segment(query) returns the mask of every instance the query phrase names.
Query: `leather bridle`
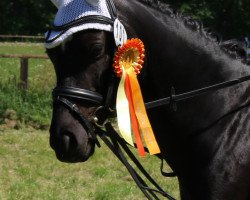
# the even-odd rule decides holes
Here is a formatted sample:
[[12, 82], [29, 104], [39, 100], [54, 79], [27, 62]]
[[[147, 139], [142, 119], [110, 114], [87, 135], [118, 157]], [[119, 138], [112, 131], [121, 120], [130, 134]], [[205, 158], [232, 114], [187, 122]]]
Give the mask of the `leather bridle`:
[[[102, 126], [105, 120], [109, 118], [113, 113], [109, 110], [109, 106], [103, 106], [103, 103], [104, 99], [102, 95], [96, 92], [84, 89], [73, 87], [58, 86], [54, 88], [52, 93], [54, 104], [61, 104], [67, 108], [80, 122], [85, 129], [88, 135], [88, 138], [95, 141], [95, 144], [99, 147], [100, 147], [100, 143], [97, 139], [95, 132], [95, 127], [98, 126]], [[81, 112], [77, 104], [73, 103], [74, 101], [80, 102], [83, 104], [85, 103], [90, 104], [93, 106], [97, 107], [93, 115], [87, 118]], [[111, 97], [107, 98], [105, 99], [111, 99], [109, 98]]]
[[[146, 171], [127, 146], [127, 144], [124, 139], [119, 136], [108, 119], [115, 116], [112, 108], [110, 108], [113, 95], [114, 82], [111, 81], [106, 99], [99, 93], [88, 90], [72, 87], [56, 87], [53, 91], [53, 95], [54, 103], [59, 103], [65, 106], [80, 122], [88, 134], [90, 140], [94, 140], [96, 145], [99, 147], [101, 146], [97, 138], [97, 134], [109, 148], [124, 165], [127, 169], [138, 186], [144, 194], [149, 200], [158, 199], [155, 193], [158, 193], [171, 200], [175, 199], [162, 189]], [[146, 108], [150, 109], [168, 104], [175, 108], [177, 102], [192, 98], [209, 92], [225, 88], [248, 81], [250, 80], [250, 75], [234, 80], [224, 82], [214, 85], [189, 92], [176, 95], [172, 88], [171, 96], [169, 97], [146, 103]], [[78, 106], [70, 101], [73, 100], [79, 101], [82, 103], [90, 103], [96, 105], [97, 109], [91, 117], [85, 117], [81, 112]], [[143, 179], [130, 164], [123, 152], [125, 152], [130, 159], [134, 162], [137, 167], [156, 189], [149, 188], [145, 181]], [[163, 158], [160, 154], [159, 157], [162, 161], [161, 169], [162, 175], [169, 177], [175, 176], [175, 173], [171, 173], [163, 172]], [[249, 106], [250, 102], [249, 102], [243, 107]]]
[[[84, 89], [73, 87], [58, 86], [54, 88], [53, 93], [52, 91], [54, 103], [58, 103], [63, 104], [67, 108], [73, 113], [77, 115], [84, 127], [86, 128], [90, 138], [94, 139], [99, 146], [100, 146], [95, 134], [94, 127], [98, 127], [103, 126], [108, 118], [115, 117], [115, 114], [113, 106], [111, 102], [114, 97], [113, 90], [114, 92], [114, 80], [112, 77], [107, 94], [105, 98], [97, 92], [92, 91]], [[250, 80], [250, 75], [248, 75], [237, 79], [227, 81], [206, 87], [188, 92], [180, 94], [175, 94], [174, 88], [171, 88], [171, 96], [153, 101], [145, 103], [146, 109], [152, 109], [160, 106], [169, 105], [175, 110], [178, 102], [193, 98], [209, 92], [215, 91], [233, 86]], [[78, 106], [70, 100], [77, 101], [77, 102], [86, 103], [94, 105], [97, 109], [91, 117], [86, 118], [81, 112]]]
[[[114, 154], [123, 164], [127, 169], [138, 186], [146, 197], [150, 200], [156, 199], [157, 200], [159, 199], [155, 193], [160, 194], [170, 200], [176, 200], [173, 197], [163, 190], [147, 172], [136, 158], [128, 147], [124, 139], [120, 137], [113, 127], [111, 123], [108, 119], [115, 116], [114, 110], [110, 108], [111, 104], [111, 101], [113, 97], [114, 81], [112, 81], [110, 85], [105, 100], [99, 93], [88, 90], [72, 87], [57, 87], [52, 91], [54, 104], [60, 104], [69, 110], [72, 114], [81, 124], [85, 129], [87, 133], [90, 140], [94, 140], [96, 145], [99, 147], [101, 146], [97, 138], [97, 134]], [[73, 101], [95, 105], [97, 108], [92, 116], [88, 117], [84, 116], [81, 112], [79, 107]], [[169, 173], [163, 172], [163, 159], [160, 154], [158, 157], [161, 158], [162, 162], [161, 169], [162, 175], [171, 177], [176, 175], [173, 173]], [[127, 156], [131, 160], [142, 174], [143, 174], [144, 178], [138, 174], [136, 170], [128, 161]], [[145, 181], [145, 178], [149, 181], [155, 188], [155, 189], [149, 187]]]
[[[124, 165], [126, 167], [136, 183], [148, 199], [159, 199], [154, 192], [162, 194], [165, 197], [171, 200], [175, 200], [169, 194], [161, 189], [161, 188], [146, 171], [128, 148], [126, 143], [119, 135], [112, 126], [108, 119], [115, 116], [115, 111], [111, 108], [112, 104], [111, 102], [114, 97], [114, 80], [112, 77], [111, 79], [106, 97], [104, 97], [97, 92], [79, 88], [73, 87], [58, 86], [53, 89], [53, 96], [54, 104], [60, 104], [66, 107], [80, 122], [88, 134], [89, 140], [94, 140], [96, 145], [100, 148], [100, 144], [97, 138], [97, 134]], [[153, 109], [153, 108], [169, 104], [175, 109], [177, 102], [192, 98], [199, 95], [224, 88], [226, 88], [250, 80], [250, 75], [234, 80], [224, 82], [214, 85], [189, 92], [176, 95], [173, 87], [171, 90], [171, 96], [169, 97], [146, 103], [145, 105], [147, 109]], [[117, 16], [115, 7], [112, 0], [107, 0], [108, 7], [111, 15], [111, 19], [100, 16], [91, 16], [85, 17], [60, 27], [53, 26], [52, 30], [66, 30], [73, 26], [80, 24], [91, 22], [105, 23], [113, 25], [113, 23]], [[97, 108], [93, 115], [89, 117], [84, 116], [81, 112], [78, 106], [74, 103], [75, 101], [93, 105]], [[149, 188], [143, 179], [129, 163], [126, 158], [124, 151], [142, 173], [151, 183], [156, 189]], [[169, 177], [174, 176], [174, 173], [167, 173], [162, 170], [163, 165], [162, 163], [161, 170], [162, 174]], [[163, 159], [162, 155], [158, 155], [161, 157], [163, 163]], [[105, 132], [103, 128], [107, 129]]]

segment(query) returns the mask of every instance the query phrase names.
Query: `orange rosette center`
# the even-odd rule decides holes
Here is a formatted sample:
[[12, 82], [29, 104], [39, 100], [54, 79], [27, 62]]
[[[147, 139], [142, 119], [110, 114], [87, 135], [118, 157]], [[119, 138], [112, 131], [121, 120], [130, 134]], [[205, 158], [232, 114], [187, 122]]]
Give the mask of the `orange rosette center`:
[[133, 67], [136, 74], [139, 74], [142, 67], [144, 57], [145, 57], [144, 53], [145, 51], [144, 46], [141, 40], [136, 38], [132, 39], [127, 41], [123, 46], [119, 47], [114, 59], [114, 67], [118, 77], [121, 77], [123, 70], [127, 70], [131, 67]]

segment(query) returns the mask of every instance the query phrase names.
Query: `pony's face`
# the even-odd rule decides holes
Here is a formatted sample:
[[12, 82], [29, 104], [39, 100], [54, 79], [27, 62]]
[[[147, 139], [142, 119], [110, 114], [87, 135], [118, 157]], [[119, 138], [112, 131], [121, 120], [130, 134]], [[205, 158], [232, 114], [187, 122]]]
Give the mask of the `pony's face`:
[[[47, 52], [54, 65], [57, 78], [57, 87], [74, 87], [97, 92], [105, 96], [108, 79], [111, 75], [112, 68], [111, 65], [113, 53], [112, 48], [113, 44], [111, 34], [107, 32], [94, 30], [88, 30], [77, 33], [65, 43], [52, 49], [48, 49]], [[53, 109], [53, 113], [50, 130], [50, 144], [60, 161], [69, 162], [77, 162], [86, 161], [94, 152], [95, 143], [92, 139], [88, 137], [88, 134], [84, 127], [74, 115], [63, 105], [54, 102]], [[87, 119], [91, 117], [97, 106], [90, 103], [70, 99], [70, 101], [78, 106], [81, 112]]]

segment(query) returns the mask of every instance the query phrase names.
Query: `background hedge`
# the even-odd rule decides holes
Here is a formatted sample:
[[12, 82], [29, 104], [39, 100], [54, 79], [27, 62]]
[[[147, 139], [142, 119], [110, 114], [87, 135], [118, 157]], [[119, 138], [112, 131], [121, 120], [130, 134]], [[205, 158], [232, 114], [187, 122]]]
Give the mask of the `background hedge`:
[[[202, 20], [205, 26], [209, 27], [222, 34], [225, 39], [250, 35], [250, 5], [249, 0], [176, 0], [161, 0], [182, 11], [191, 15], [195, 18]], [[51, 23], [56, 12], [55, 6], [48, 0], [44, 1], [30, 0], [0, 0], [0, 6], [1, 10], [0, 15], [0, 34], [9, 34], [32, 35], [43, 35]]]

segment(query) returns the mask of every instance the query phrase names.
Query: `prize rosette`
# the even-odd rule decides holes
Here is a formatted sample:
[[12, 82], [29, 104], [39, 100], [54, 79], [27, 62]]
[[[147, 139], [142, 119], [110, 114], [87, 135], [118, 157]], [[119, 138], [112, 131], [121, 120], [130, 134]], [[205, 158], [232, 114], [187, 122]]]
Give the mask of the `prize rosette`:
[[144, 64], [144, 59], [145, 55], [144, 54], [145, 52], [144, 45], [141, 40], [137, 39], [130, 39], [132, 40], [127, 40], [127, 41], [123, 46], [119, 47], [114, 59], [114, 65], [115, 71], [118, 77], [121, 77], [124, 70], [126, 70], [130, 68], [131, 67], [133, 68], [136, 74], [139, 74], [142, 67], [143, 62]]
[[[138, 81], [137, 76], [142, 68], [142, 64], [144, 63], [145, 51], [143, 42], [139, 39], [135, 38], [133, 39], [127, 40], [127, 42], [118, 48], [114, 58], [114, 70], [117, 76], [121, 78], [118, 88], [117, 95], [116, 104], [118, 127], [121, 134], [124, 139], [130, 144], [134, 146], [133, 137], [134, 139], [140, 156], [145, 157], [146, 154], [143, 143], [142, 138], [143, 137], [150, 154], [155, 154], [160, 153], [160, 151], [147, 115], [143, 99]], [[135, 134], [132, 136], [132, 132]]]

